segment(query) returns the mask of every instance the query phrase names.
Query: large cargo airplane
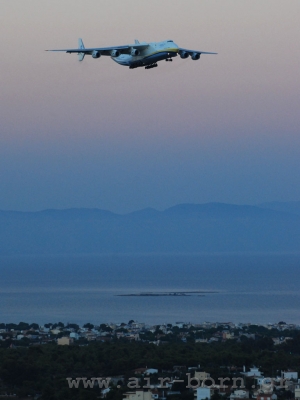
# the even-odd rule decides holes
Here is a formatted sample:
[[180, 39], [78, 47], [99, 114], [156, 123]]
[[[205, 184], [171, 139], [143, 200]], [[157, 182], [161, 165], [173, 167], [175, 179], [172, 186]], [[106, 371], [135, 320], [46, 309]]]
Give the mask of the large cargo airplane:
[[216, 53], [194, 50], [190, 50], [182, 48], [175, 44], [172, 40], [168, 40], [160, 42], [156, 42], [148, 43], [144, 42], [140, 43], [137, 39], [134, 44], [119, 46], [100, 48], [85, 48], [82, 39], [78, 39], [78, 49], [46, 50], [49, 51], [62, 51], [68, 53], [77, 53], [79, 61], [83, 61], [85, 55], [91, 55], [95, 60], [103, 56], [109, 56], [117, 63], [123, 66], [127, 66], [131, 69], [142, 67], [149, 69], [157, 67], [157, 62], [164, 60], [169, 61], [174, 61], [171, 59], [179, 55], [183, 59], [190, 57], [194, 60], [199, 60], [202, 53], [203, 54], [218, 54]]

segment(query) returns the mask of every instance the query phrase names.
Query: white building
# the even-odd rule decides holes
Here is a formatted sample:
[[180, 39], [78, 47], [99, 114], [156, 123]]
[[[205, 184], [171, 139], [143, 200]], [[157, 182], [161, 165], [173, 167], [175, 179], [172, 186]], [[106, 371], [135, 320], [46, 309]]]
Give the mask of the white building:
[[210, 400], [211, 397], [210, 388], [202, 387], [200, 387], [196, 389], [196, 392], [197, 400], [203, 400], [207, 399]]
[[206, 371], [195, 371], [194, 379], [195, 377], [195, 379], [199, 379], [200, 381], [204, 381], [209, 378], [210, 378], [210, 374], [205, 372]]
[[258, 386], [259, 386], [259, 390], [260, 392], [265, 394], [272, 393], [273, 391], [274, 386], [271, 378], [267, 378], [261, 377], [259, 378], [255, 378], [256, 381]]
[[20, 334], [18, 335], [17, 336], [17, 340], [22, 340], [20, 339], [24, 338], [24, 335]]
[[110, 388], [106, 388], [106, 389], [101, 390], [101, 396], [102, 398], [106, 398], [107, 394], [109, 393], [111, 389]]
[[251, 370], [247, 372], [244, 371], [243, 374], [248, 377], [262, 377], [262, 373], [260, 372], [258, 368], [254, 367], [249, 369]]
[[282, 375], [283, 379], [287, 379], [288, 380], [292, 379], [294, 380], [298, 380], [298, 372], [292, 371], [282, 371]]
[[145, 392], [141, 390], [142, 391], [130, 392], [124, 393], [124, 397], [125, 396], [123, 400], [152, 400], [152, 393], [149, 391]]
[[145, 372], [145, 374], [149, 374], [149, 375], [153, 374], [157, 374], [158, 373], [158, 369], [154, 369], [150, 368], [151, 369], [147, 369]]
[[69, 345], [73, 343], [73, 339], [68, 337], [61, 337], [63, 338], [58, 338], [57, 340], [57, 344], [60, 345]]

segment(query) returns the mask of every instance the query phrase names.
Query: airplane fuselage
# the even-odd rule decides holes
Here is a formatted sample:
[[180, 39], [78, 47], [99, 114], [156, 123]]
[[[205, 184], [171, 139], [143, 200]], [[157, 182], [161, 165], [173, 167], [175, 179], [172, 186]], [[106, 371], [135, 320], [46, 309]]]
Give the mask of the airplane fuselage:
[[176, 57], [179, 51], [179, 48], [173, 41], [169, 40], [170, 41], [157, 42], [149, 43], [148, 47], [140, 52], [139, 55], [122, 54], [117, 57], [111, 57], [114, 61], [121, 65], [133, 68], [152, 65], [159, 61]]

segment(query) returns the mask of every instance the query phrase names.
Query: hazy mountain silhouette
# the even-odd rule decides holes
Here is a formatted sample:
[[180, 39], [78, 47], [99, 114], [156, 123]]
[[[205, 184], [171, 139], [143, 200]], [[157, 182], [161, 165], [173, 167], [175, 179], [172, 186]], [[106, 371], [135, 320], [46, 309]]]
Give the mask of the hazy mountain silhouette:
[[82, 209], [46, 210], [39, 212], [28, 212], [0, 211], [0, 254], [64, 254], [87, 253], [114, 253], [153, 252], [157, 253], [210, 252], [291, 252], [300, 251], [300, 214], [291, 212], [291, 208], [284, 206], [285, 203], [266, 203], [276, 205], [277, 209], [265, 205], [255, 206], [214, 203], [205, 204], [182, 204], [169, 208], [162, 212], [150, 208], [122, 215], [99, 209]]
[[295, 201], [293, 202], [271, 202], [263, 203], [259, 204], [260, 207], [274, 210], [279, 211], [287, 212], [295, 214], [300, 215], [300, 201]]

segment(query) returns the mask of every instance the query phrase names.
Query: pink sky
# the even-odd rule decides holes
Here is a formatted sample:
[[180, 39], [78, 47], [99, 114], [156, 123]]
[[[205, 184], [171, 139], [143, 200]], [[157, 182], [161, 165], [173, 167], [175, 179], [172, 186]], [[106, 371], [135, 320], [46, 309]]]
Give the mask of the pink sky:
[[[47, 208], [96, 207], [125, 212], [149, 206], [160, 209], [183, 202], [198, 203], [212, 201], [253, 204], [271, 200], [287, 201], [300, 200], [299, 169], [300, 141], [299, 136], [300, 56], [299, 0], [228, 1], [170, 0], [145, 2], [113, 0], [41, 1], [3, 0], [0, 20], [2, 42], [0, 115], [1, 119], [0, 142], [0, 209], [37, 210]], [[88, 57], [80, 64], [75, 55], [44, 52], [49, 48], [76, 47], [78, 36], [90, 47], [128, 44], [134, 40], [153, 41], [172, 39], [181, 47], [218, 52], [217, 56], [202, 56], [199, 62], [177, 59], [172, 64], [161, 62], [155, 70], [129, 70], [104, 57], [94, 60]]]

